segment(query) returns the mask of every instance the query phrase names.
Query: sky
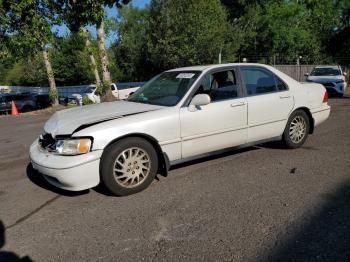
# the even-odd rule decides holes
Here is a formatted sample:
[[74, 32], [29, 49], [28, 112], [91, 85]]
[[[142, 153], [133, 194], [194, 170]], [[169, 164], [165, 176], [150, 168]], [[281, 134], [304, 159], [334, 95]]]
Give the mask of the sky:
[[[61, 36], [67, 35], [69, 31], [67, 27], [64, 25], [60, 26], [54, 26], [52, 30], [54, 32]], [[137, 7], [142, 8], [146, 5], [149, 4], [150, 0], [131, 0], [132, 5]], [[106, 13], [108, 18], [116, 17], [117, 15], [117, 10], [114, 6], [114, 8], [106, 8]], [[108, 48], [113, 40], [114, 41], [116, 37], [117, 36], [112, 34], [106, 39], [106, 44]], [[91, 26], [88, 26], [87, 28], [91, 33], [95, 38], [96, 36], [96, 31], [95, 27]]]

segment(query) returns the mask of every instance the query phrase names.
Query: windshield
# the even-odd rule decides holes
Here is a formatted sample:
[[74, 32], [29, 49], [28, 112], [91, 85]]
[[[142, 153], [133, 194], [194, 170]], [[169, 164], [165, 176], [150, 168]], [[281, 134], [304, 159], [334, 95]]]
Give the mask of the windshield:
[[165, 72], [159, 75], [152, 79], [139, 89], [127, 99], [129, 100], [127, 101], [136, 102], [156, 105], [165, 106], [173, 106], [177, 104], [184, 96], [201, 73], [200, 71], [178, 71], [174, 72]]
[[310, 75], [315, 76], [336, 76], [341, 75], [341, 73], [339, 69], [333, 68], [315, 68], [311, 73]]
[[87, 87], [85, 92], [87, 93], [91, 93], [94, 92], [94, 91], [96, 87], [92, 86], [93, 87]]

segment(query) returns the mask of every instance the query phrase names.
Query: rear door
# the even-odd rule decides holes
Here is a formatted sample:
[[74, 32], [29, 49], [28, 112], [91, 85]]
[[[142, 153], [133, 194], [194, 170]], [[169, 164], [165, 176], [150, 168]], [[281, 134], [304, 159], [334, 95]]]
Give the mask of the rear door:
[[248, 109], [248, 142], [252, 142], [276, 137], [282, 135], [289, 115], [294, 105], [294, 100], [287, 85], [273, 73], [266, 68], [253, 66], [241, 66], [240, 69], [242, 79], [244, 83], [247, 97]]

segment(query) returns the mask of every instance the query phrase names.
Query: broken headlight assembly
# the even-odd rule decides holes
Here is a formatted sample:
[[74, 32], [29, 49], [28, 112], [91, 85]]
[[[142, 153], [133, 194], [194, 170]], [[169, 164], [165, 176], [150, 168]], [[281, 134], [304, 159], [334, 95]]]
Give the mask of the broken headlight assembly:
[[90, 151], [92, 144], [92, 140], [88, 138], [75, 138], [73, 139], [58, 139], [54, 146], [54, 152], [61, 155], [76, 155], [88, 153]]

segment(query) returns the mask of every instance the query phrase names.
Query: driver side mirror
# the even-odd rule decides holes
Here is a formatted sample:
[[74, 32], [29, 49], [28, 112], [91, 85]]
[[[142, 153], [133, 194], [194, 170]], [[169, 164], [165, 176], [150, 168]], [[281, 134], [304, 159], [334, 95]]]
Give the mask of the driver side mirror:
[[309, 73], [307, 73], [303, 74], [307, 77], [309, 76]]
[[345, 72], [343, 72], [343, 75], [346, 76], [348, 74]]
[[193, 112], [200, 108], [202, 106], [204, 106], [210, 104], [211, 100], [210, 96], [207, 94], [197, 94], [197, 95], [193, 97], [190, 103], [189, 107], [189, 111]]

